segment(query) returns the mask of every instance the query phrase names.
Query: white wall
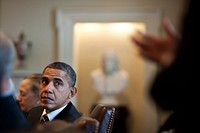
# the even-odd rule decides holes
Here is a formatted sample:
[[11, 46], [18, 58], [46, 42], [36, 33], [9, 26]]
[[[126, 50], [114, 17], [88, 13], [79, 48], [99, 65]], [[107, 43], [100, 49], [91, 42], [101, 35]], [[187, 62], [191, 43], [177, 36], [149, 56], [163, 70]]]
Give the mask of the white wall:
[[40, 70], [48, 63], [52, 61], [56, 60], [56, 41], [54, 23], [54, 10], [58, 8], [63, 8], [84, 7], [93, 8], [97, 7], [104, 8], [121, 7], [121, 8], [125, 7], [142, 8], [156, 8], [162, 10], [164, 14], [169, 15], [173, 23], [177, 24], [177, 18], [181, 11], [182, 0], [161, 0], [163, 1], [155, 0], [1, 0], [0, 11], [1, 14], [0, 19], [0, 27], [3, 31], [11, 36], [16, 39], [19, 33], [22, 29], [26, 34], [28, 40], [32, 41], [33, 44], [32, 51], [29, 56], [29, 60], [27, 60], [27, 65], [28, 63], [27, 69], [32, 70], [32, 69], [36, 70]]

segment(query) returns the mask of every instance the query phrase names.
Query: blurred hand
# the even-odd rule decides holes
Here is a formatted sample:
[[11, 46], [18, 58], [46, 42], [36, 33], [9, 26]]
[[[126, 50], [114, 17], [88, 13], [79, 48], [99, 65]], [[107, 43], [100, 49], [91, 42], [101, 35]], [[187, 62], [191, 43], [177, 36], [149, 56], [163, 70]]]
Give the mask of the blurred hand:
[[145, 34], [139, 31], [137, 36], [132, 36], [131, 38], [134, 43], [140, 48], [140, 53], [143, 57], [155, 62], [165, 67], [169, 66], [173, 61], [174, 60], [177, 47], [178, 43], [180, 37], [171, 23], [168, 18], [164, 18], [163, 21], [163, 26], [165, 33], [166, 31], [166, 36], [162, 37], [148, 34]]
[[41, 131], [52, 132], [56, 132], [61, 131], [66, 133], [70, 132], [69, 133], [73, 132], [74, 133], [96, 133], [94, 132], [98, 131], [99, 126], [99, 122], [97, 120], [90, 117], [84, 116], [82, 116], [73, 123], [69, 123], [63, 120], [55, 120], [47, 122], [44, 124], [39, 124], [33, 129], [36, 131]]
[[83, 129], [87, 131], [87, 133], [94, 133], [98, 130], [99, 126], [99, 122], [97, 120], [87, 116], [83, 116], [81, 117], [74, 122], [73, 124], [73, 128], [78, 129]]

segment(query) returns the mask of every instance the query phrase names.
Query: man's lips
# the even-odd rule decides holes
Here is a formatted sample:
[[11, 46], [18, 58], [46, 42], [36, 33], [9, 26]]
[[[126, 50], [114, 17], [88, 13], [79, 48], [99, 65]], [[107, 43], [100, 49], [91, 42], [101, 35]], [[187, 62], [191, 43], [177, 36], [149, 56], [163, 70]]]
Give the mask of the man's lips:
[[54, 100], [50, 97], [44, 96], [40, 98], [43, 100]]

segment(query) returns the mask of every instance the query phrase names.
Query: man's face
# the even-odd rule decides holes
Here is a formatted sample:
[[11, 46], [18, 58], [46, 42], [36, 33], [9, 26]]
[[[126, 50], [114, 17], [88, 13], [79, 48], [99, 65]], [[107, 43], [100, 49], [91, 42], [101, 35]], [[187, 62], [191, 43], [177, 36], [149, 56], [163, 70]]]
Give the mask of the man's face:
[[17, 96], [17, 101], [19, 102], [21, 109], [22, 110], [26, 112], [29, 112], [33, 107], [38, 106], [40, 102], [39, 103], [39, 98], [31, 89], [32, 85], [31, 82], [33, 82], [29, 79], [25, 79], [21, 81], [20, 86], [20, 92], [18, 98]]
[[49, 68], [47, 68], [42, 75], [42, 76], [40, 84], [40, 94], [41, 106], [42, 106], [48, 110], [48, 111], [52, 111], [61, 107], [68, 103], [70, 98], [72, 98], [71, 93], [71, 89], [73, 89], [73, 87], [69, 87], [69, 85], [67, 79], [66, 72], [61, 70]]

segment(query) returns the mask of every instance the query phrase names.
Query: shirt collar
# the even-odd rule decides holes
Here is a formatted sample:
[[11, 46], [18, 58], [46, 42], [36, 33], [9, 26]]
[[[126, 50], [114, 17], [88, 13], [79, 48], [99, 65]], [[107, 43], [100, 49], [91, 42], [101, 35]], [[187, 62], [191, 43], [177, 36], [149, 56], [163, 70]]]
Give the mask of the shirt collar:
[[47, 114], [47, 115], [49, 119], [49, 121], [52, 121], [64, 108], [69, 104], [64, 105], [64, 106], [49, 113], [47, 113], [46, 109], [44, 109], [42, 115]]

